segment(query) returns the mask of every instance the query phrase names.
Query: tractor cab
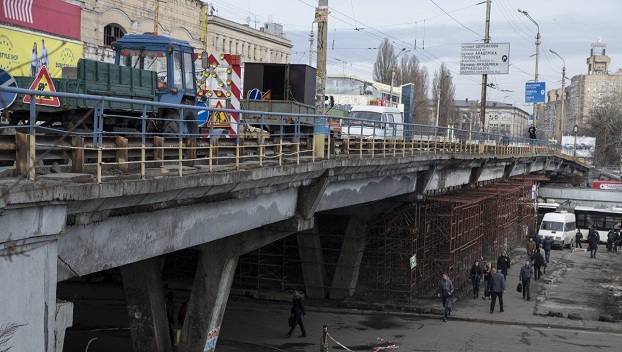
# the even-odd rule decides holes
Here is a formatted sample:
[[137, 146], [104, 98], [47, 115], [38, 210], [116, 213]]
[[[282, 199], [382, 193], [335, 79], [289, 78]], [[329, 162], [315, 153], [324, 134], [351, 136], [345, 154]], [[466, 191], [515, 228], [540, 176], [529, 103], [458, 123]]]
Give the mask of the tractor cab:
[[[148, 34], [128, 34], [114, 42], [112, 46], [115, 51], [115, 64], [145, 70], [156, 72], [158, 81], [157, 86], [158, 100], [162, 103], [195, 105], [197, 93], [195, 59], [194, 49], [187, 41], [146, 33]], [[179, 110], [169, 109], [162, 109], [158, 114], [166, 119], [159, 128], [163, 132], [169, 134], [178, 134], [180, 124], [174, 120], [179, 120]], [[184, 134], [194, 134], [198, 133], [196, 110], [184, 109], [184, 122], [181, 126]], [[204, 52], [201, 63], [207, 68], [207, 56]]]
[[115, 64], [157, 72], [158, 81], [158, 92], [161, 102], [177, 104], [192, 102], [193, 106], [197, 92], [194, 48], [185, 41], [167, 37], [150, 34], [127, 34], [112, 44], [115, 51]]

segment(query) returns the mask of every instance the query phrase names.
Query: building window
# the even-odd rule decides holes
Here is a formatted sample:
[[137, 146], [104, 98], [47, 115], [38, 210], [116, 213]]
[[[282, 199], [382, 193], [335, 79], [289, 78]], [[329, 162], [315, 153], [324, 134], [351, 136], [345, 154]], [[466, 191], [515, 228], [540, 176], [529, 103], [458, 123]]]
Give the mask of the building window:
[[109, 46], [110, 46], [113, 42], [122, 37], [127, 33], [120, 25], [116, 24], [109, 24], [104, 27], [104, 45]]

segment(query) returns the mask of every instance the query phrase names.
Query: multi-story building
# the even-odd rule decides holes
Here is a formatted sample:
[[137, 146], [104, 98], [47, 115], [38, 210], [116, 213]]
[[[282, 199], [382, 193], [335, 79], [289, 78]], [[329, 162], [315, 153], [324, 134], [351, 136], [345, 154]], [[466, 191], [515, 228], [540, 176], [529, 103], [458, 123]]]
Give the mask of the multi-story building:
[[[493, 101], [486, 101], [486, 111], [484, 132], [491, 133], [514, 137], [527, 137], [528, 122], [530, 114], [522, 109], [511, 104]], [[458, 128], [469, 130], [481, 130], [480, 109], [481, 104], [478, 100], [454, 100], [454, 119], [457, 123]]]
[[[592, 46], [590, 55], [587, 59], [587, 74], [577, 75], [571, 78], [570, 86], [566, 88], [564, 104], [564, 112], [562, 117], [563, 127], [562, 135], [572, 134], [573, 128], [576, 123], [580, 131], [588, 123], [592, 109], [598, 106], [605, 97], [622, 93], [622, 69], [614, 73], [610, 73], [611, 58], [606, 55], [607, 44], [598, 39]], [[548, 91], [548, 99], [545, 105], [545, 120], [551, 124], [551, 130], [556, 131], [559, 127], [559, 120], [561, 113], [561, 88]]]
[[214, 15], [214, 8], [198, 0], [150, 0], [138, 2], [127, 0], [111, 2], [92, 0], [84, 0], [82, 15], [82, 39], [85, 44], [85, 57], [103, 61], [112, 61], [114, 56], [109, 46], [113, 41], [127, 33], [140, 33], [153, 32], [187, 41], [198, 50], [204, 49], [211, 53], [228, 53], [241, 55], [242, 62], [263, 62], [286, 63], [290, 61], [292, 44], [284, 35], [282, 25], [269, 23], [257, 30], [246, 24], [240, 24]]
[[[285, 37], [281, 24], [269, 23], [258, 29], [252, 28], [247, 24], [239, 24], [214, 15], [214, 8], [199, 0], [146, 0], [142, 1], [122, 0], [112, 1], [90, 0], [40, 0], [34, 1], [5, 1], [0, 16], [0, 28], [7, 39], [0, 42], [0, 66], [18, 76], [31, 76], [31, 57], [34, 52], [40, 57], [44, 46], [49, 55], [48, 71], [53, 78], [61, 77], [63, 67], [75, 67], [80, 57], [111, 63], [114, 59], [111, 43], [127, 33], [154, 33], [188, 41], [198, 52], [205, 49], [211, 53], [229, 53], [242, 55], [242, 62], [286, 63], [290, 62], [292, 43]], [[36, 68], [38, 63], [33, 61]]]
[[258, 30], [252, 28], [247, 24], [239, 24], [210, 14], [207, 18], [207, 34], [206, 38], [207, 46], [206, 48], [207, 52], [220, 53], [222, 52], [240, 55], [243, 62], [259, 62], [282, 63], [290, 63], [292, 43], [284, 35], [282, 26], [274, 23], [267, 23]]

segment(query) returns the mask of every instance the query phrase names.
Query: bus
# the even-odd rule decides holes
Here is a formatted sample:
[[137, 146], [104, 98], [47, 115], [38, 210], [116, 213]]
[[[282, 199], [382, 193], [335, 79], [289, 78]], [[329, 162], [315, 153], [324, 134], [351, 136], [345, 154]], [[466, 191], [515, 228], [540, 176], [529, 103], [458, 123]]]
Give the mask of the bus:
[[592, 207], [580, 206], [575, 206], [574, 211], [576, 218], [576, 226], [584, 235], [584, 239], [587, 239], [588, 231], [591, 225], [594, 225], [599, 235], [601, 243], [606, 243], [608, 231], [614, 228], [622, 228], [622, 208], [616, 207], [605, 209], [601, 209]]
[[561, 204], [555, 203], [537, 203], [537, 224], [538, 228], [539, 228], [543, 218], [544, 214], [556, 211], [560, 205]]

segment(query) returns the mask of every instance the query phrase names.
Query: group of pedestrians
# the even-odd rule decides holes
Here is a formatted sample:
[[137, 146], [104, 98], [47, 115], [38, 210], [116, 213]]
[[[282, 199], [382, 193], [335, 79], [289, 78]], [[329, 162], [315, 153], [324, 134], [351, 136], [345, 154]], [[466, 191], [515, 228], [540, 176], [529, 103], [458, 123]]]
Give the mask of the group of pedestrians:
[[[497, 259], [496, 267], [487, 262], [482, 268], [479, 261], [475, 261], [470, 270], [469, 280], [471, 281], [473, 290], [473, 299], [477, 299], [480, 295], [480, 285], [483, 280], [483, 285], [484, 291], [482, 297], [483, 300], [490, 299], [490, 313], [493, 314], [495, 310], [497, 299], [499, 302], [499, 312], [504, 312], [504, 306], [503, 295], [506, 290], [506, 283], [509, 269], [511, 266], [511, 260], [505, 250]], [[531, 294], [530, 289], [531, 283], [531, 279], [540, 280], [542, 273], [542, 268], [546, 266], [547, 260], [541, 253], [540, 246], [533, 238], [529, 238], [526, 244], [527, 252], [528, 256], [520, 270], [519, 279], [522, 288], [521, 292], [524, 300], [531, 301]], [[446, 273], [444, 273], [440, 282], [438, 295], [441, 299], [444, 310], [444, 316], [443, 321], [447, 321], [452, 311], [451, 303], [455, 288], [453, 284]], [[546, 257], [550, 259], [550, 249], [552, 242], [549, 238], [551, 245], [545, 244], [547, 239], [540, 241], [543, 248], [548, 248]]]

